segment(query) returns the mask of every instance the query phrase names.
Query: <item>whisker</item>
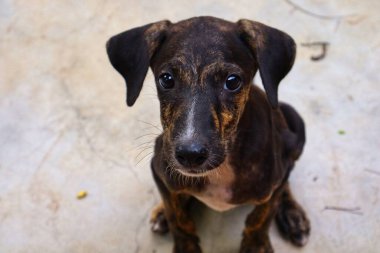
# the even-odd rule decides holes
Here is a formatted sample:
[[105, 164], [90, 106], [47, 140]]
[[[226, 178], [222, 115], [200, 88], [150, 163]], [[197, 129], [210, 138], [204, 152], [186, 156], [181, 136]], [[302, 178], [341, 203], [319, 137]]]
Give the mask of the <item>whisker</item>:
[[137, 150], [141, 150], [142, 148], [149, 147], [147, 146], [153, 147], [155, 146], [153, 142], [151, 141], [144, 143], [137, 146], [136, 147], [135, 149]]
[[148, 142], [144, 142], [140, 144], [135, 147], [136, 149], [142, 146], [143, 145], [148, 144], [152, 144], [152, 141], [146, 141]]
[[140, 159], [136, 164], [135, 166], [139, 165], [139, 163], [150, 155], [153, 154], [153, 151], [148, 153]]
[[[145, 128], [140, 129], [143, 131], [145, 131], [149, 130], [149, 131], [153, 129], [151, 126], [149, 126]], [[158, 133], [156, 134], [162, 134], [160, 133], [162, 132]], [[155, 130], [155, 129], [154, 128], [154, 130]]]
[[[128, 152], [135, 150], [138, 150], [142, 147], [146, 147], [142, 145], [148, 145], [154, 141], [152, 140], [153, 141], [149, 141], [141, 143], [135, 147], [130, 147], [132, 148], [127, 149], [127, 153]], [[153, 146], [155, 145], [150, 145]]]
[[151, 133], [147, 133], [149, 134], [145, 134], [140, 136], [134, 139], [137, 140], [147, 136], [159, 136], [159, 134]]
[[143, 152], [152, 148], [152, 146], [147, 146], [149, 147], [143, 147], [141, 151], [137, 154], [136, 159], [138, 159], [138, 158]]
[[161, 130], [158, 126], [151, 123], [140, 120], [138, 120], [138, 121], [146, 124], [152, 127], [153, 127], [161, 132], [162, 132], [162, 128]]

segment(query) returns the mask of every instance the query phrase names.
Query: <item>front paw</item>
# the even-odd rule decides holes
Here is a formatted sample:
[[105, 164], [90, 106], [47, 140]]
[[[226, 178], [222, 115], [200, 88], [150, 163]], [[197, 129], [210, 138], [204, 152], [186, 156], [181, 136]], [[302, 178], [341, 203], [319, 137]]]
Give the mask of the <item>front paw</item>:
[[153, 210], [151, 214], [151, 220], [150, 218], [151, 228], [152, 232], [159, 234], [166, 234], [169, 230], [169, 228], [167, 220], [164, 213], [164, 207], [162, 203], [158, 204]]
[[243, 239], [239, 253], [272, 253], [274, 252], [272, 247], [268, 236], [253, 236], [248, 238], [246, 237]]
[[276, 222], [279, 230], [284, 237], [289, 240], [296, 246], [302, 247], [307, 243], [310, 233], [310, 223], [304, 211], [300, 205], [293, 200], [289, 200], [283, 202], [280, 207], [276, 216]]

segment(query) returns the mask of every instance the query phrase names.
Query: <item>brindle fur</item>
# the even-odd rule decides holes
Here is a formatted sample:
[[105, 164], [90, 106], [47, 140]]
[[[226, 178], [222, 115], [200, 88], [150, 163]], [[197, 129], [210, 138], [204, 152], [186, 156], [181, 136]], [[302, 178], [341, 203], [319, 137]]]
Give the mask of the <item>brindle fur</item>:
[[[201, 252], [195, 226], [189, 214], [189, 203], [195, 197], [212, 206], [227, 208], [246, 203], [257, 206], [247, 217], [240, 252], [273, 252], [268, 235], [268, 227], [274, 216], [282, 234], [294, 244], [300, 246], [305, 244], [309, 235], [310, 227], [309, 222], [303, 210], [291, 195], [287, 180], [295, 162], [302, 152], [305, 140], [305, 131], [302, 119], [291, 106], [277, 101], [277, 91], [279, 83], [291, 69], [295, 55], [295, 43], [286, 33], [253, 21], [243, 20], [234, 23], [211, 17], [197, 17], [173, 24], [168, 21], [162, 21], [133, 29], [112, 37], [107, 44], [107, 50], [111, 63], [124, 78], [127, 85], [127, 105], [133, 105], [139, 94], [147, 71], [150, 65], [157, 81], [163, 132], [156, 140], [153, 159], [151, 164], [153, 176], [161, 195], [163, 204], [154, 210], [152, 218], [153, 231], [163, 233], [170, 230], [174, 237], [174, 253], [197, 253]], [[177, 144], [186, 141], [203, 141], [209, 152], [208, 160], [198, 168], [187, 171], [191, 176], [183, 173], [185, 169], [175, 160], [174, 151]], [[232, 93], [223, 89], [224, 82], [229, 74], [240, 75], [243, 84], [240, 90]], [[171, 90], [162, 90], [158, 84], [158, 77], [163, 73], [169, 73], [175, 78], [175, 87]], [[191, 107], [195, 132], [187, 139], [182, 136]], [[251, 83], [256, 71], [260, 71], [266, 93]], [[201, 177], [195, 173], [204, 173]]]

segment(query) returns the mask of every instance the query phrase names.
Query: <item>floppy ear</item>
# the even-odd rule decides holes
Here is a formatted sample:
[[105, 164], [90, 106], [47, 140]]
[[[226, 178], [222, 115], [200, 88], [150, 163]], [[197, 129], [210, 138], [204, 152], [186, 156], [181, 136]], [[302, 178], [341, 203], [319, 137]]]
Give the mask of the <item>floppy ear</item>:
[[125, 80], [127, 88], [127, 105], [132, 107], [140, 93], [146, 75], [150, 64], [150, 60], [154, 53], [162, 42], [164, 40], [166, 31], [170, 24], [170, 21], [165, 20], [129, 30], [114, 36], [109, 39], [106, 45], [107, 53], [112, 66], [122, 75]]
[[270, 104], [271, 104], [272, 108], [277, 108], [278, 104], [278, 96], [277, 94], [280, 81], [285, 77], [292, 67], [294, 62], [296, 51], [296, 46], [294, 41], [290, 36], [283, 32], [276, 29], [257, 22], [255, 22], [248, 20], [239, 20], [237, 23], [240, 30], [241, 37], [248, 46], [255, 57], [257, 61], [261, 78]]

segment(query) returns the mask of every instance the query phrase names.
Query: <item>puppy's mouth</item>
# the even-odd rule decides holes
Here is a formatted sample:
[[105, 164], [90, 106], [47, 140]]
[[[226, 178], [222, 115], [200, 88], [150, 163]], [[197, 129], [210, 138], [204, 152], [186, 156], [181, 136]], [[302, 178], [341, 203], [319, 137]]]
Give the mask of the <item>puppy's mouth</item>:
[[206, 177], [215, 172], [219, 166], [223, 163], [225, 159], [224, 156], [217, 156], [221, 158], [218, 159], [214, 158], [210, 158], [205, 161], [202, 165], [194, 167], [187, 167], [181, 164], [178, 160], [174, 158], [175, 162], [172, 162], [172, 168], [183, 176], [196, 178], [197, 177]]
[[212, 173], [216, 168], [214, 168], [210, 170], [197, 170], [187, 169], [185, 170], [181, 168], [177, 168], [177, 171], [181, 174], [188, 177], [206, 177]]

